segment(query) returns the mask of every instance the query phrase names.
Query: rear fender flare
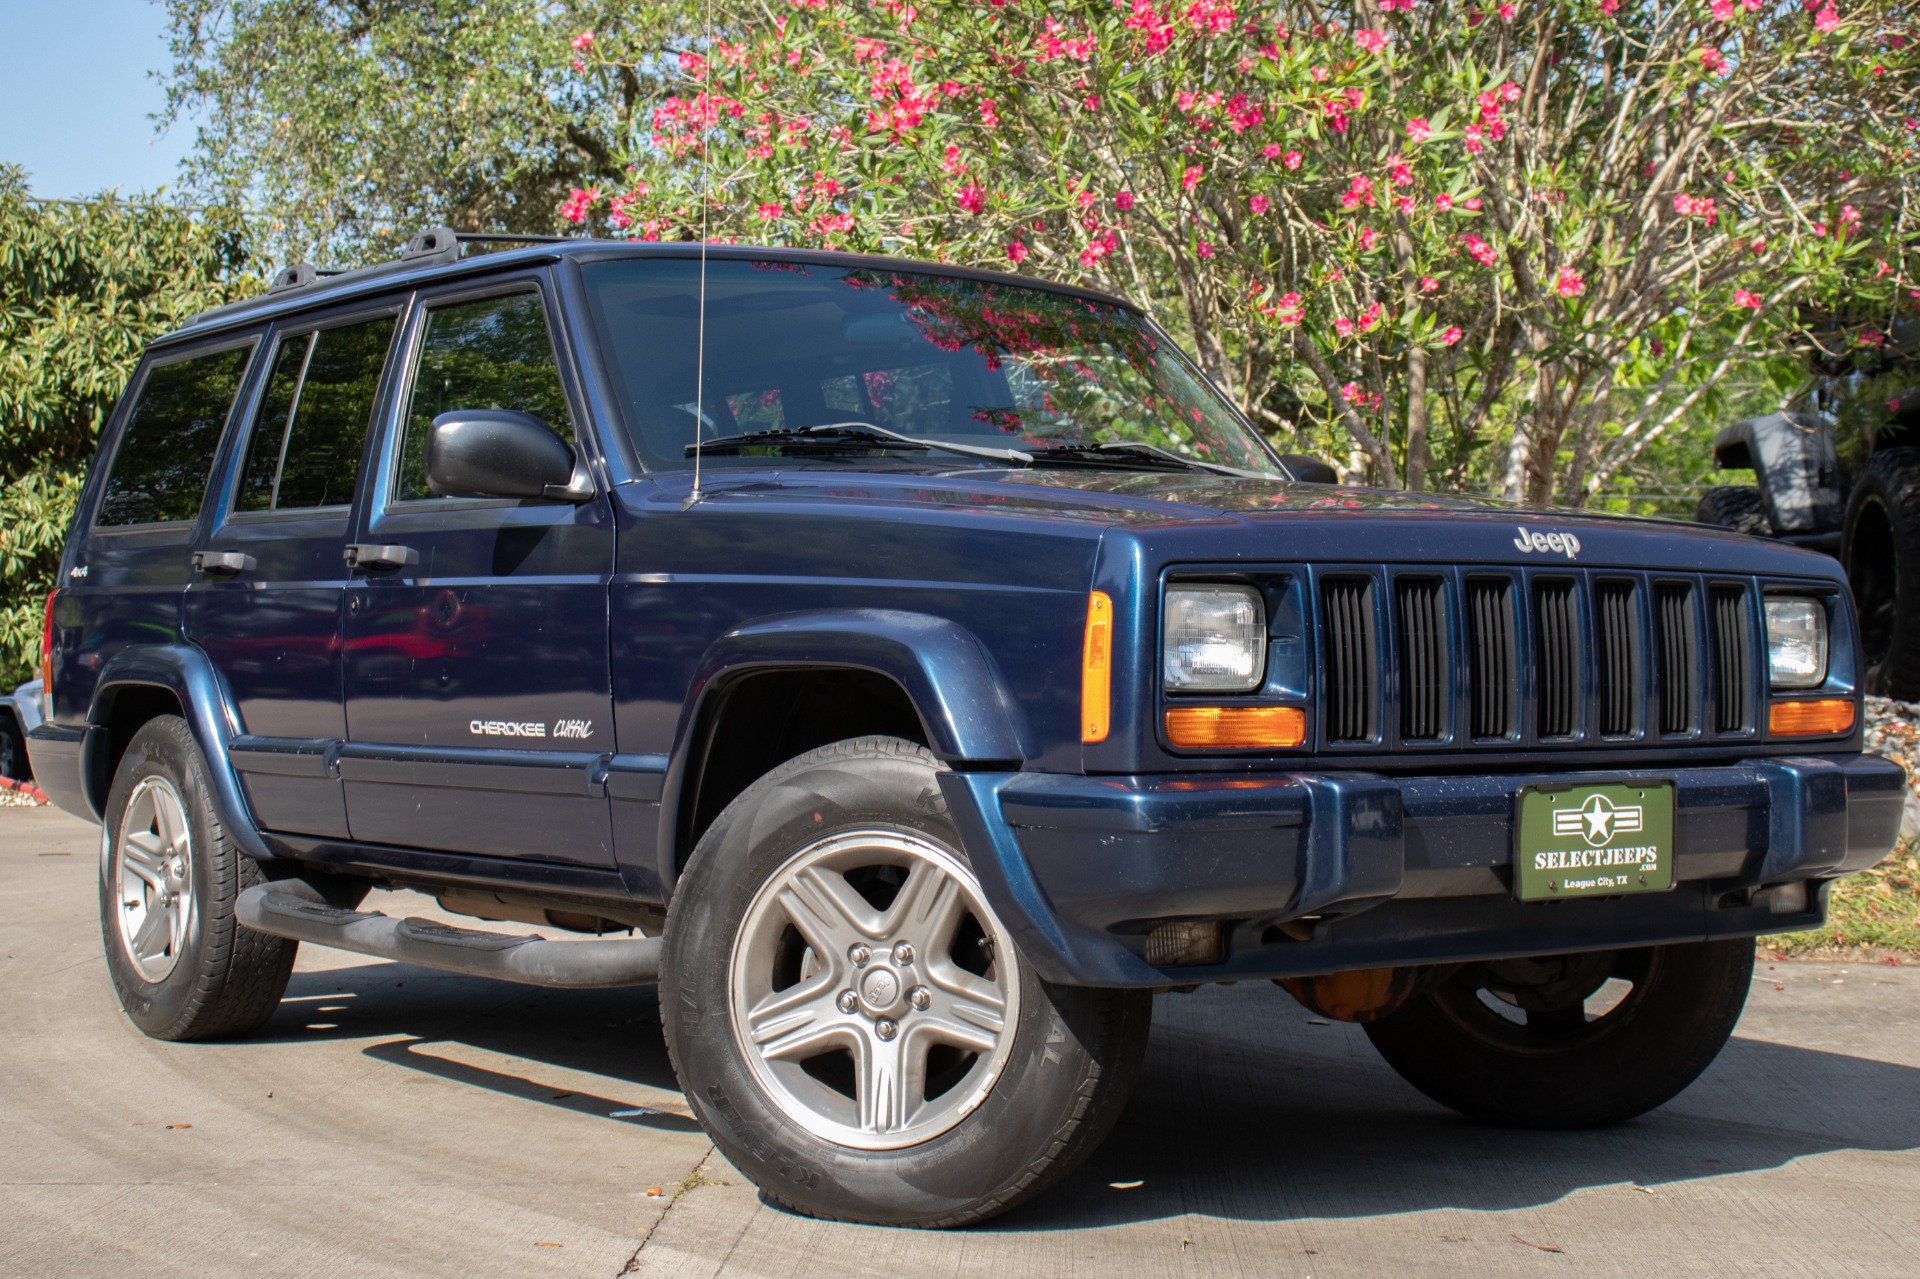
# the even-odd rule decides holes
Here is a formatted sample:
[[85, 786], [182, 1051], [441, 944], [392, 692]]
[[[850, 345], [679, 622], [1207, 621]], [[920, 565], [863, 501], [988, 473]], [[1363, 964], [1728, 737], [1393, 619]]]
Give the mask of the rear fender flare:
[[110, 744], [109, 726], [115, 701], [122, 692], [137, 688], [165, 689], [174, 695], [207, 763], [215, 807], [227, 838], [247, 856], [264, 861], [273, 857], [259, 837], [228, 757], [228, 745], [242, 731], [226, 687], [203, 652], [185, 645], [152, 645], [126, 649], [110, 658], [97, 681], [87, 718], [88, 731], [82, 753], [87, 804], [104, 820], [105, 799], [112, 782], [103, 757]]

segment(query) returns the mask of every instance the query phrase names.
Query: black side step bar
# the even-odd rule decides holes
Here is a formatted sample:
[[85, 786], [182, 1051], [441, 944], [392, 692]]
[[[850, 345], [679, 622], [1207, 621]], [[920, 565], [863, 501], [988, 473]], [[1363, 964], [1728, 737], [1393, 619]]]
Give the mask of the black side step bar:
[[298, 887], [268, 882], [244, 890], [235, 901], [236, 915], [242, 924], [259, 932], [421, 966], [545, 987], [604, 988], [656, 984], [659, 980], [663, 942], [661, 938], [622, 938], [587, 941], [551, 941], [532, 935], [512, 935], [455, 927], [419, 918], [394, 919], [378, 912], [359, 912], [331, 906], [300, 895]]

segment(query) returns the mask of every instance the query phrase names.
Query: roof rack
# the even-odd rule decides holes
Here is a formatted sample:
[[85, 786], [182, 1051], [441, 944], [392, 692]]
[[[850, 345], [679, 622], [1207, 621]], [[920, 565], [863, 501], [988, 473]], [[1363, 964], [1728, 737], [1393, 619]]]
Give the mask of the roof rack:
[[415, 266], [454, 262], [462, 257], [465, 246], [471, 244], [526, 244], [564, 242], [574, 237], [538, 234], [458, 232], [444, 225], [436, 225], [413, 234], [397, 260], [346, 270], [323, 270], [307, 262], [292, 264], [275, 273], [267, 291], [272, 294], [311, 286], [323, 280], [332, 280]]

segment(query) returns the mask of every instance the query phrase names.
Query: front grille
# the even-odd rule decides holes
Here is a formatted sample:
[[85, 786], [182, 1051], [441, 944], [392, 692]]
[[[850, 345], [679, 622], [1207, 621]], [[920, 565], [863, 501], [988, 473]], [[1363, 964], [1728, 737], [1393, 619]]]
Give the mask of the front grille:
[[1764, 667], [1756, 647], [1753, 584], [1615, 570], [1592, 571], [1570, 566], [1533, 569], [1436, 570], [1432, 566], [1327, 572], [1315, 586], [1320, 627], [1317, 708], [1321, 742], [1328, 747], [1392, 750], [1636, 748], [1750, 737], [1755, 733]]
[[1537, 581], [1534, 594], [1536, 642], [1535, 661], [1537, 676], [1536, 702], [1538, 734], [1542, 739], [1574, 735], [1579, 725], [1581, 658], [1582, 649], [1575, 586], [1572, 581]]
[[1692, 586], [1684, 583], [1664, 583], [1656, 588], [1657, 618], [1659, 641], [1660, 733], [1668, 735], [1688, 734], [1695, 730], [1698, 699], [1699, 644]]
[[1716, 664], [1716, 730], [1721, 733], [1744, 733], [1752, 728], [1750, 676], [1751, 650], [1751, 631], [1745, 590], [1737, 587], [1715, 586], [1711, 592], [1711, 631]]
[[1402, 578], [1396, 583], [1399, 615], [1400, 729], [1403, 741], [1435, 740], [1443, 737], [1448, 685], [1452, 674], [1447, 657], [1447, 646], [1444, 581], [1430, 578]]
[[1368, 743], [1375, 738], [1377, 673], [1379, 668], [1379, 649], [1376, 642], [1373, 603], [1373, 580], [1369, 577], [1343, 577], [1326, 578], [1322, 585], [1327, 649], [1325, 665], [1327, 696], [1323, 712], [1329, 742]]
[[1466, 586], [1469, 613], [1472, 662], [1470, 669], [1471, 731], [1475, 738], [1508, 739], [1517, 733], [1519, 662], [1517, 624], [1514, 614], [1512, 581], [1506, 577], [1468, 579]]

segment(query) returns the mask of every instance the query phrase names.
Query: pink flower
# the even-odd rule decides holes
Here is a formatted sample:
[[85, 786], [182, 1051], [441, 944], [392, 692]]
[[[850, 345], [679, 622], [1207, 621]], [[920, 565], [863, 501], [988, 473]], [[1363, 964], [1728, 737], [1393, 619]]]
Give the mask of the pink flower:
[[983, 191], [974, 184], [970, 184], [958, 193], [958, 203], [965, 212], [976, 215], [982, 212], [985, 206], [985, 199]]
[[1379, 323], [1383, 315], [1384, 308], [1380, 303], [1376, 302], [1369, 306], [1360, 318], [1359, 327], [1361, 331], [1368, 331]]
[[1712, 0], [1710, 10], [1715, 20], [1723, 22], [1727, 21], [1732, 17], [1733, 11], [1732, 0]]
[[1203, 175], [1203, 166], [1188, 166], [1184, 171], [1182, 179], [1183, 190], [1192, 190], [1197, 186]]
[[1475, 261], [1483, 265], [1492, 265], [1496, 258], [1496, 252], [1490, 244], [1479, 236], [1469, 233], [1459, 237], [1460, 242], [1465, 245], [1468, 253]]
[[1113, 203], [1116, 209], [1122, 212], [1130, 211], [1135, 205], [1135, 195], [1128, 191], [1119, 191], [1114, 197]]
[[958, 146], [949, 144], [945, 149], [944, 156], [941, 166], [943, 171], [956, 176], [967, 172], [968, 166], [961, 158], [961, 151]]
[[1422, 142], [1431, 137], [1432, 131], [1429, 120], [1424, 117], [1417, 117], [1409, 120], [1406, 125], [1406, 131], [1410, 139], [1415, 142]]
[[1354, 324], [1352, 320], [1343, 317], [1335, 319], [1333, 326], [1337, 335], [1344, 338], [1352, 336], [1354, 329]]
[[1082, 190], [1077, 197], [1077, 203], [1083, 208], [1088, 207], [1098, 202], [1098, 197], [1092, 192], [1088, 190]]
[[1820, 9], [1815, 15], [1814, 24], [1816, 30], [1823, 33], [1829, 32], [1835, 29], [1840, 23], [1840, 16], [1834, 8], [1828, 6]]
[[1704, 70], [1724, 75], [1729, 73], [1731, 69], [1722, 52], [1713, 46], [1702, 46], [1697, 54]]
[[1415, 0], [1379, 0], [1379, 7], [1384, 12], [1392, 12], [1396, 10], [1411, 12], [1415, 9]]
[[1484, 148], [1484, 130], [1478, 125], [1468, 125], [1464, 131], [1464, 147], [1471, 154], [1479, 154]]
[[1418, 201], [1410, 196], [1401, 196], [1398, 201], [1398, 209], [1402, 215], [1411, 216], [1417, 211]]
[[1599, 8], [1604, 15], [1611, 16], [1617, 13], [1620, 6], [1620, 0], [1600, 0]]
[[601, 193], [598, 188], [580, 188], [576, 187], [571, 189], [568, 197], [561, 209], [562, 216], [572, 223], [581, 223], [586, 220], [592, 207], [599, 200]]
[[1029, 253], [1028, 246], [1022, 241], [1016, 239], [1008, 243], [1005, 247], [1006, 257], [1016, 265], [1025, 260]]
[[1440, 212], [1450, 212], [1453, 206], [1453, 200], [1450, 194], [1440, 193], [1435, 196], [1434, 201], [1436, 209]]
[[1516, 15], [1517, 11], [1516, 6], [1510, 3], [1502, 3], [1496, 11], [1503, 22], [1511, 22]]
[[1482, 200], [1478, 197], [1470, 197], [1462, 202], [1462, 206], [1467, 209], [1473, 211], [1480, 211], [1482, 208]]
[[988, 98], [982, 100], [978, 109], [980, 118], [984, 127], [995, 128], [1000, 123], [994, 99]]
[[1857, 224], [1861, 218], [1857, 209], [1849, 203], [1842, 207], [1839, 216], [1839, 221], [1842, 226], [1851, 226]]
[[781, 203], [775, 202], [773, 203], [764, 203], [757, 206], [758, 217], [763, 220], [778, 220], [784, 211]]
[[1359, 238], [1362, 251], [1371, 251], [1377, 242], [1379, 233], [1372, 227], [1363, 227]]
[[1419, 282], [1419, 287], [1422, 293], [1432, 293], [1437, 291], [1440, 286], [1438, 280], [1432, 277], [1422, 277]]
[[1574, 297], [1584, 293], [1584, 282], [1580, 271], [1563, 266], [1558, 271], [1555, 282], [1555, 290], [1561, 297]]
[[1284, 167], [1290, 170], [1298, 170], [1303, 162], [1303, 155], [1298, 151], [1288, 151], [1283, 158]]
[[1353, 38], [1356, 44], [1369, 53], [1378, 54], [1383, 50], [1388, 41], [1388, 36], [1382, 31], [1370, 29], [1360, 29], [1353, 32]]
[[1215, 252], [1214, 247], [1209, 241], [1201, 240], [1196, 244], [1196, 253], [1199, 258], [1204, 259], [1209, 259], [1213, 257]]
[[580, 33], [573, 37], [570, 43], [573, 50], [583, 52], [590, 48], [594, 40], [594, 33], [590, 30]]
[[1267, 313], [1284, 326], [1297, 326], [1304, 317], [1304, 305], [1300, 294], [1296, 292], [1289, 292], [1278, 299]]
[[1269, 143], [1264, 146], [1262, 150], [1263, 156], [1268, 159], [1278, 159], [1282, 156], [1283, 149], [1278, 143]]
[[1734, 294], [1735, 305], [1757, 311], [1763, 307], [1763, 298], [1758, 294], [1745, 289], [1737, 289]]
[[1462, 329], [1457, 326], [1451, 326], [1443, 332], [1442, 337], [1443, 344], [1450, 347], [1461, 341], [1464, 335]]
[[1252, 213], [1256, 215], [1264, 214], [1270, 206], [1269, 198], [1262, 194], [1256, 194], [1249, 198], [1249, 207]]

